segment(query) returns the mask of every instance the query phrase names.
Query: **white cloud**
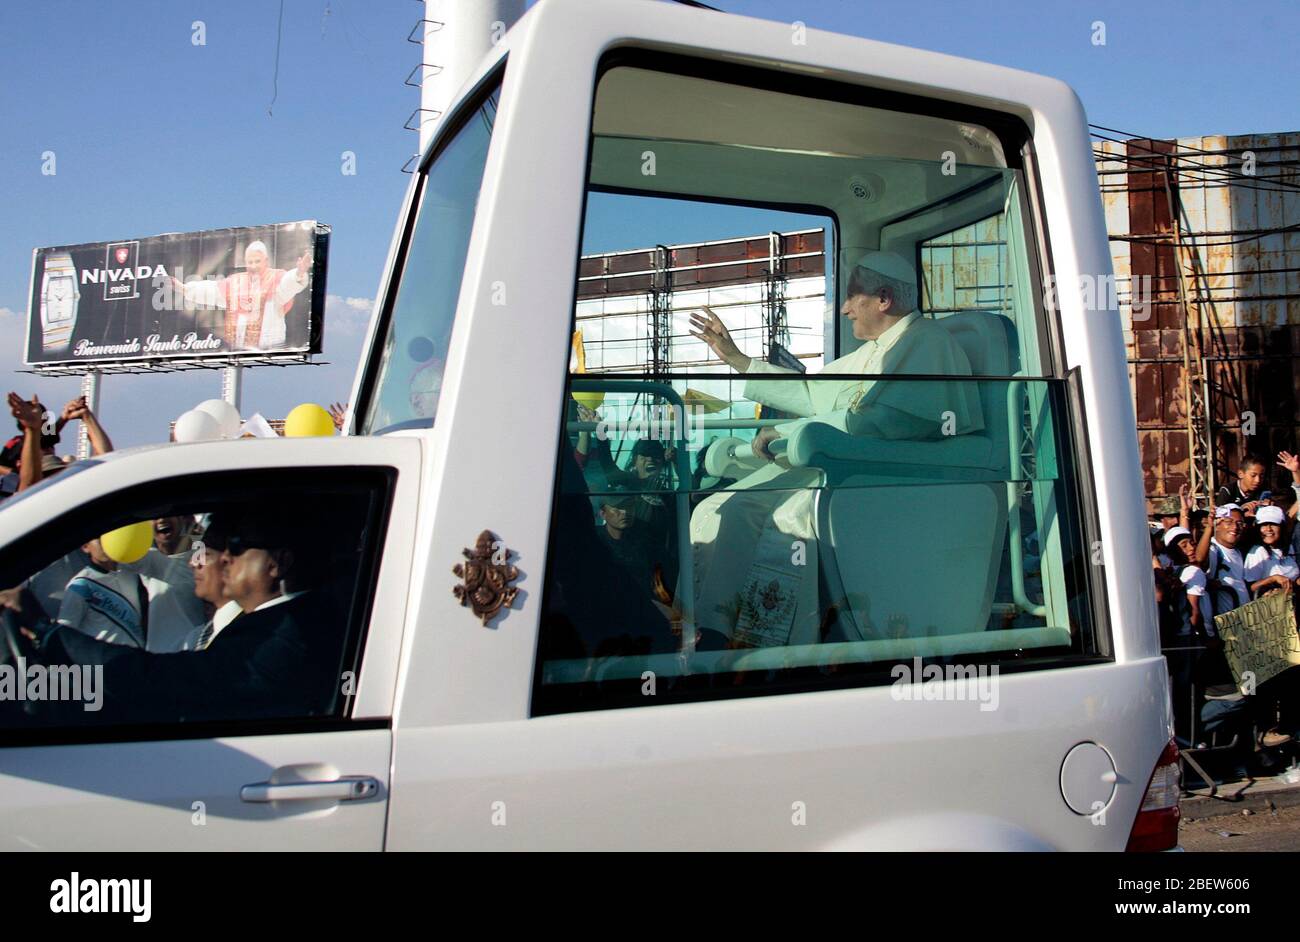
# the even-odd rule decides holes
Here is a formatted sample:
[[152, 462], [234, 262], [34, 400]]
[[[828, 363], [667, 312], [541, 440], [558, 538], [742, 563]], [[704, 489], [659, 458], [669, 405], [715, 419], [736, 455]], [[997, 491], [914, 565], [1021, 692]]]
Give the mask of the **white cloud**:
[[373, 299], [330, 294], [326, 296], [325, 321], [327, 334], [338, 333], [352, 335], [361, 335], [367, 326], [374, 303]]

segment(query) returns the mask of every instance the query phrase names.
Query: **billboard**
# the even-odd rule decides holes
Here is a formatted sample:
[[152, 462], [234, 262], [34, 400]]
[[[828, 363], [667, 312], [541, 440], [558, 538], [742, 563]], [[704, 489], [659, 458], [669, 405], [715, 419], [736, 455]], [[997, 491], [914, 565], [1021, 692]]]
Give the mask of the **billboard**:
[[248, 357], [282, 353], [319, 353], [321, 349], [329, 228], [311, 220], [262, 226], [169, 234], [137, 239], [35, 249], [28, 314], [27, 365], [103, 364], [145, 360]]

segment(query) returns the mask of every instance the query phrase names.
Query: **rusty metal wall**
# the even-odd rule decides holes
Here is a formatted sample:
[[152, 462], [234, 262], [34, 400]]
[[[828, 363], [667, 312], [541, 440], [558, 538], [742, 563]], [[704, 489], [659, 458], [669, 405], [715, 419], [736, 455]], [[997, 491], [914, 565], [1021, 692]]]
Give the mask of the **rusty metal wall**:
[[[1201, 387], [1209, 449], [1203, 470], [1216, 485], [1232, 480], [1241, 454], [1255, 450], [1270, 461], [1279, 449], [1297, 450], [1297, 390], [1300, 385], [1300, 133], [1286, 134], [1097, 142], [1097, 166], [1116, 274], [1147, 494], [1152, 499], [1175, 493], [1189, 479], [1192, 446], [1187, 381]], [[1201, 358], [1185, 365], [1184, 343]], [[1275, 486], [1290, 476], [1274, 466]], [[1176, 234], [1175, 213], [1182, 223]]]

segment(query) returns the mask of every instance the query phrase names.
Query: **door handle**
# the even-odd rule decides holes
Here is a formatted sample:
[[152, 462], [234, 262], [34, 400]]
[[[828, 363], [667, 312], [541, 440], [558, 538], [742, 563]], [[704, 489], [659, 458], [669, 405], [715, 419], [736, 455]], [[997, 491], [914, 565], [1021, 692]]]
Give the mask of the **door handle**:
[[246, 785], [241, 788], [240, 796], [242, 801], [257, 803], [302, 800], [330, 800], [345, 801], [360, 800], [372, 797], [379, 792], [379, 781], [373, 777], [363, 776], [326, 781], [316, 781], [280, 783], [265, 782]]

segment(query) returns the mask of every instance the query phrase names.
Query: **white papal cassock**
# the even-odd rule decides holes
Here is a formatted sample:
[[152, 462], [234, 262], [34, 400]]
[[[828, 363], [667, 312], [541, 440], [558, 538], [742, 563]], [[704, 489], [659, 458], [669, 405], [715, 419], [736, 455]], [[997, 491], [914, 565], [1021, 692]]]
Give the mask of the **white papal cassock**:
[[[698, 626], [720, 632], [742, 646], [817, 644], [822, 633], [817, 588], [818, 558], [814, 527], [814, 490], [823, 480], [816, 468], [791, 468], [783, 457], [742, 479], [726, 492], [710, 496], [697, 507], [691, 521], [695, 582], [695, 612]], [[823, 422], [850, 434], [885, 439], [923, 440], [978, 431], [983, 425], [975, 382], [861, 380], [828, 378], [815, 380], [747, 381], [744, 397], [801, 418], [775, 427], [785, 438], [807, 422]], [[886, 330], [877, 340], [864, 342], [857, 350], [824, 366], [822, 374], [896, 374], [971, 375], [969, 360], [945, 328], [913, 311]], [[745, 375], [794, 372], [753, 359]]]
[[184, 285], [185, 298], [189, 303], [222, 309], [226, 312], [224, 336], [228, 350], [255, 348], [268, 349], [284, 345], [286, 337], [285, 316], [291, 308], [295, 296], [307, 287], [308, 277], [296, 269], [290, 270], [267, 268], [258, 277], [246, 272], [238, 272], [219, 280], [193, 281]]

